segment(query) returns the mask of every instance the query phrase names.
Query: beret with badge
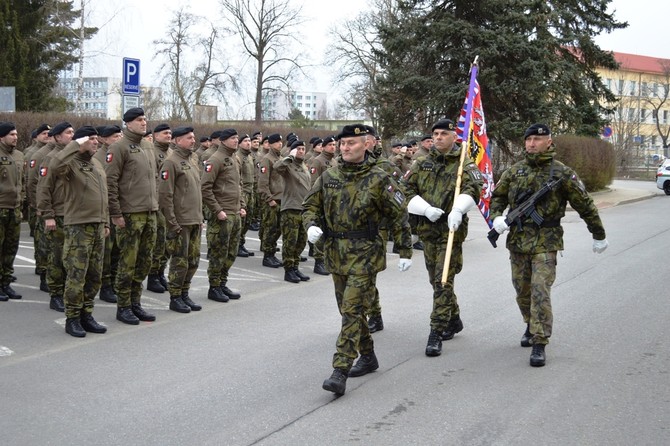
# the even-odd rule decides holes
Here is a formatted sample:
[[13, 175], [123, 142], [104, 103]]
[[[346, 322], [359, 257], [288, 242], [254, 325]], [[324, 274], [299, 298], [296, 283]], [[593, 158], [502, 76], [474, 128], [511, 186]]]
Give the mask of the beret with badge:
[[437, 129], [445, 130], [454, 131], [456, 130], [453, 122], [449, 119], [444, 118], [439, 120], [432, 126], [431, 131], [435, 131]]
[[115, 125], [111, 125], [107, 126], [103, 126], [105, 127], [101, 130], [98, 130], [98, 135], [104, 137], [108, 137], [118, 133], [121, 133], [121, 129], [119, 126]]
[[235, 129], [229, 128], [230, 129], [225, 129], [221, 131], [220, 132], [219, 138], [222, 142], [236, 135], [238, 135], [237, 131]]
[[305, 147], [305, 143], [304, 141], [296, 140], [290, 145], [291, 149], [294, 149], [301, 146]]
[[81, 138], [93, 136], [97, 136], [99, 134], [98, 133], [95, 127], [91, 126], [82, 126], [75, 131], [73, 138], [73, 140], [77, 140]]
[[535, 123], [526, 130], [524, 134], [524, 140], [533, 135], [547, 136], [551, 136], [551, 131], [547, 125], [540, 123]]
[[123, 117], [123, 121], [127, 123], [131, 122], [137, 118], [145, 115], [145, 113], [143, 109], [138, 107], [133, 107], [135, 108], [131, 108], [124, 113]]
[[157, 133], [167, 130], [170, 130], [170, 126], [169, 125], [165, 123], [162, 123], [158, 125], [153, 129], [154, 134]]
[[174, 129], [173, 128], [172, 134], [172, 138], [175, 139], [175, 138], [183, 136], [193, 132], [194, 128], [193, 127], [185, 126], [181, 126]]
[[347, 125], [343, 127], [341, 132], [337, 136], [338, 140], [342, 138], [349, 137], [366, 136], [364, 135], [370, 134], [369, 129], [363, 124], [353, 124], [351, 125]]
[[64, 121], [56, 125], [49, 131], [48, 135], [51, 136], [55, 136], [60, 134], [69, 128], [72, 128], [72, 125], [68, 122]]
[[268, 141], [271, 145], [272, 144], [283, 141], [282, 140], [282, 138], [280, 134], [276, 133], [268, 136]]

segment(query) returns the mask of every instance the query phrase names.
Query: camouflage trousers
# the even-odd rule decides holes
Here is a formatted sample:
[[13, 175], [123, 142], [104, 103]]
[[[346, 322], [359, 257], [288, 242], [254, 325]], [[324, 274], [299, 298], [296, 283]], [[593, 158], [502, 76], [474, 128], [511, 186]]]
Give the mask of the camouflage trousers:
[[46, 233], [43, 219], [37, 216], [37, 212], [35, 209], [31, 209], [31, 214], [35, 213], [36, 223], [35, 221], [34, 240], [33, 239], [34, 247], [34, 256], [36, 264], [36, 270], [39, 272], [46, 272], [48, 263], [48, 246]]
[[208, 278], [211, 287], [223, 286], [227, 284], [229, 271], [233, 264], [236, 258], [239, 246], [240, 218], [239, 214], [228, 214], [226, 220], [211, 219], [208, 223], [206, 237], [207, 235], [208, 245], [212, 248], [209, 252]]
[[553, 317], [550, 295], [552, 286], [556, 276], [557, 253], [553, 251], [539, 254], [522, 254], [510, 252], [510, 257], [512, 277], [512, 282], [517, 294], [516, 300], [524, 320], [530, 327], [530, 333], [534, 335], [530, 343], [547, 344], [552, 333]]
[[266, 255], [275, 255], [278, 240], [281, 235], [280, 214], [280, 204], [278, 201], [276, 206], [272, 207], [267, 204], [263, 204], [262, 226], [261, 243], [260, 250]]
[[181, 232], [177, 234], [169, 233], [166, 240], [167, 251], [170, 256], [170, 265], [168, 277], [168, 289], [171, 296], [180, 296], [189, 290], [192, 279], [198, 268], [200, 258], [201, 236], [201, 225], [188, 225], [182, 226]]
[[363, 355], [372, 352], [374, 348], [374, 344], [368, 328], [366, 317], [373, 297], [373, 290], [375, 286], [376, 275], [344, 275], [332, 274], [338, 308], [342, 318], [341, 330], [336, 343], [336, 352], [333, 357], [333, 368], [343, 369], [348, 371], [352, 366], [359, 353]]
[[35, 237], [35, 229], [37, 221], [37, 219], [36, 210], [29, 206], [27, 206], [28, 218], [28, 222], [30, 230], [30, 235], [31, 237]]
[[298, 210], [284, 210], [280, 212], [281, 224], [282, 248], [282, 258], [284, 269], [287, 270], [298, 268], [300, 260], [300, 255], [306, 245], [307, 239], [306, 231], [302, 223], [302, 211]]
[[462, 243], [454, 242], [453, 245], [449, 269], [447, 276], [447, 283], [442, 286], [442, 278], [447, 242], [436, 242], [427, 240], [423, 240], [424, 246], [424, 256], [426, 268], [428, 272], [429, 281], [433, 288], [433, 309], [430, 318], [430, 325], [432, 330], [443, 331], [447, 326], [449, 320], [460, 315], [460, 311], [457, 301], [457, 297], [454, 291], [454, 284], [455, 276], [461, 271], [463, 264], [462, 247]]
[[94, 299], [100, 288], [101, 282], [105, 238], [103, 223], [92, 223], [88, 224], [65, 225], [64, 231], [63, 264], [67, 275], [63, 297], [65, 305], [65, 317], [70, 318], [79, 318], [82, 312], [92, 313], [94, 305]]
[[315, 260], [315, 262], [324, 262], [324, 239], [322, 236], [317, 242], [313, 244], [313, 256]]
[[53, 231], [46, 231], [46, 235], [48, 255], [47, 264], [47, 273], [46, 277], [49, 290], [51, 296], [63, 296], [66, 278], [66, 271], [63, 264], [63, 249], [65, 238], [63, 219], [62, 215], [55, 217], [56, 227]]
[[246, 204], [246, 217], [241, 217], [241, 221], [240, 240], [239, 245], [241, 246], [245, 245], [246, 241], [245, 236], [249, 228], [249, 226], [253, 220], [252, 213], [254, 210], [255, 205], [254, 200], [254, 193], [242, 193]]
[[116, 230], [113, 224], [110, 224], [110, 233], [109, 237], [105, 238], [102, 274], [102, 287], [113, 287], [115, 281], [120, 253], [116, 241]]
[[118, 297], [117, 307], [126, 307], [140, 302], [143, 287], [142, 283], [149, 273], [150, 265], [149, 261], [156, 239], [156, 212], [123, 213], [125, 228], [116, 227], [116, 242], [120, 252], [115, 285], [114, 289]]
[[156, 215], [157, 226], [156, 229], [156, 241], [152, 252], [150, 274], [162, 274], [166, 268], [168, 261], [168, 255], [166, 249], [166, 234], [167, 230], [165, 217], [163, 213], [159, 211]]
[[375, 285], [374, 292], [374, 294], [370, 307], [368, 314], [368, 317], [376, 317], [381, 316], [381, 309], [379, 293], [378, 289]]
[[14, 262], [18, 250], [20, 238], [21, 212], [21, 208], [15, 209], [0, 209], [0, 245], [1, 249], [0, 258], [0, 279], [3, 285], [7, 285], [11, 283], [11, 277], [14, 272]]
[[262, 199], [255, 185], [254, 187], [253, 196], [253, 200], [254, 204], [251, 210], [251, 214], [247, 209], [247, 217], [250, 218], [250, 222], [260, 221], [262, 216], [261, 217], [263, 203]]

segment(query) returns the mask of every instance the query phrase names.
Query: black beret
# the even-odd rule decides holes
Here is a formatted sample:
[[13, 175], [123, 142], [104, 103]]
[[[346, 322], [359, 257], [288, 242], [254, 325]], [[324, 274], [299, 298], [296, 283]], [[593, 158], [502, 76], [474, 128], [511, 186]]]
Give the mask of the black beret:
[[153, 131], [154, 133], [158, 133], [166, 130], [170, 130], [170, 126], [169, 125], [165, 123], [161, 123], [155, 127]]
[[282, 140], [282, 138], [280, 134], [279, 133], [275, 133], [268, 136], [268, 142], [271, 144], [273, 144], [277, 142], [281, 142]]
[[317, 138], [312, 141], [311, 143], [313, 147], [315, 147], [320, 144], [323, 144], [323, 140], [322, 139], [317, 137]]
[[269, 141], [269, 137], [268, 136], [264, 136], [261, 141], [261, 143], [264, 143], [265, 141]]
[[305, 146], [305, 142], [300, 140], [295, 140], [291, 145], [291, 149], [294, 149], [300, 146]]
[[366, 125], [367, 126], [365, 126], [368, 131], [368, 135], [369, 134], [373, 136], [377, 136], [376, 131], [374, 127]]
[[94, 127], [90, 126], [82, 126], [76, 130], [74, 134], [73, 139], [76, 140], [80, 138], [94, 136], [98, 135], [97, 131]]
[[225, 129], [220, 132], [219, 138], [222, 142], [236, 135], [238, 135], [237, 131], [235, 129], [229, 128], [230, 129]]
[[430, 135], [424, 135], [421, 139], [421, 141], [426, 141], [424, 140], [432, 139], [432, 136]]
[[210, 136], [210, 140], [218, 139], [221, 133], [221, 131], [219, 130], [212, 132]]
[[370, 133], [368, 128], [363, 124], [355, 124], [351, 125], [345, 125], [339, 135], [337, 135], [337, 139], [348, 137], [364, 136]]
[[41, 124], [35, 131], [37, 136], [38, 135], [43, 132], [46, 131], [50, 130], [51, 128], [48, 124], [44, 123], [45, 124]]
[[104, 125], [99, 126], [95, 127], [97, 131], [99, 136], [103, 136], [102, 133], [103, 133], [106, 126]]
[[144, 137], [145, 137], [149, 136], [153, 134], [153, 131], [151, 130], [147, 130], [144, 135]]
[[0, 137], [3, 137], [9, 134], [11, 131], [16, 130], [16, 128], [14, 124], [10, 122], [4, 122], [0, 123]]
[[330, 143], [336, 141], [336, 137], [332, 135], [323, 139], [323, 146], [325, 146]]
[[38, 133], [37, 134], [37, 129], [36, 129], [31, 132], [31, 139], [35, 139], [37, 137]]
[[548, 126], [544, 124], [540, 123], [535, 123], [526, 130], [524, 134], [524, 140], [528, 138], [529, 136], [534, 135], [545, 135], [550, 136], [551, 132]]
[[431, 131], [438, 129], [446, 130], [455, 131], [455, 127], [453, 121], [445, 118], [439, 120], [432, 126]]
[[312, 136], [314, 137], [310, 138], [309, 143], [313, 145], [316, 140], [321, 139], [317, 136]]
[[412, 146], [417, 144], [417, 141], [416, 140], [412, 140], [407, 143]]
[[211, 141], [210, 137], [206, 136], [202, 136], [204, 137], [201, 137], [199, 141], [201, 142], [199, 143], [208, 142], [206, 141]]
[[254, 132], [251, 137], [252, 140], [257, 139], [261, 139], [262, 133], [263, 132], [258, 131], [256, 132]]
[[102, 130], [102, 131], [98, 130], [98, 135], [104, 137], [108, 137], [121, 132], [122, 131], [120, 127], [116, 125], [108, 125], [110, 126], [105, 126]]
[[296, 140], [298, 139], [298, 135], [293, 132], [291, 132], [286, 135], [286, 140]]
[[64, 131], [69, 128], [72, 128], [72, 125], [68, 122], [65, 121], [60, 123], [56, 125], [49, 131], [48, 135], [51, 136], [59, 135], [60, 134]]
[[239, 136], [239, 140], [240, 142], [244, 140], [245, 139], [250, 139], [250, 136], [247, 134], [243, 134]]
[[127, 123], [132, 121], [141, 116], [145, 115], [144, 109], [137, 107], [128, 110], [124, 113], [123, 117], [123, 121]]
[[399, 143], [394, 143], [392, 146], [392, 148], [398, 147], [402, 147], [402, 143], [401, 143], [397, 142]]
[[175, 128], [172, 132], [172, 137], [173, 139], [178, 137], [183, 136], [194, 131], [194, 127], [183, 126], [182, 126]]

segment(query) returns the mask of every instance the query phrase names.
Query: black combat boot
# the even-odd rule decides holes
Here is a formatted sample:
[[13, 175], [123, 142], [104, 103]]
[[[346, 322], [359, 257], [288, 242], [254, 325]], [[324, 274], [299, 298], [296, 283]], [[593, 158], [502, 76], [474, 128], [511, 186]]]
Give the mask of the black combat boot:
[[157, 293], [164, 293], [165, 289], [161, 283], [158, 274], [149, 274], [147, 280], [147, 290]]
[[441, 337], [439, 332], [435, 330], [431, 330], [429, 336], [425, 352], [426, 356], [430, 356], [432, 357], [441, 355], [442, 345]]
[[531, 353], [530, 358], [530, 365], [533, 367], [541, 367], [545, 365], [545, 344], [533, 344]]
[[170, 299], [169, 309], [176, 312], [183, 313], [190, 313], [191, 309], [183, 300], [182, 296], [171, 296]]
[[49, 290], [49, 289], [46, 277], [46, 273], [45, 271], [40, 273], [40, 285], [39, 287], [40, 291], [47, 292], [48, 294]]
[[294, 270], [293, 270], [296, 276], [302, 281], [309, 281], [310, 279], [310, 277], [302, 273], [298, 268], [294, 268]]
[[322, 388], [329, 391], [333, 392], [339, 396], [344, 394], [346, 387], [347, 373], [345, 370], [335, 368], [331, 376], [323, 382]]
[[381, 315], [377, 315], [379, 316], [373, 316], [369, 317], [368, 322], [369, 333], [374, 333], [378, 331], [382, 331], [384, 329], [384, 325], [383, 320]]
[[304, 256], [300, 256], [299, 259], [300, 262], [305, 262], [309, 259], [308, 258]]
[[100, 324], [93, 318], [92, 314], [83, 312], [80, 318], [80, 323], [82, 328], [87, 332], [89, 332], [101, 334], [106, 333], [107, 329], [106, 327]]
[[164, 271], [160, 271], [158, 275], [157, 274], [160, 283], [165, 290], [167, 291], [169, 288], [167, 279], [164, 274]]
[[17, 293], [9, 284], [7, 284], [2, 286], [2, 291], [11, 299], [21, 299], [22, 295]]
[[289, 282], [296, 283], [300, 283], [301, 281], [297, 274], [296, 274], [294, 269], [289, 269], [285, 271], [284, 280]]
[[224, 303], [229, 301], [229, 297], [224, 294], [221, 288], [217, 286], [217, 287], [210, 286], [208, 293], [208, 299]]
[[413, 249], [418, 250], [424, 250], [424, 246], [422, 242], [420, 241], [418, 241], [412, 245]]
[[314, 257], [314, 244], [310, 242], [308, 242], [309, 249], [308, 254], [309, 257]]
[[65, 331], [69, 334], [74, 337], [85, 337], [87, 332], [83, 329], [79, 318], [67, 318], [65, 325]]
[[378, 369], [379, 367], [378, 361], [374, 352], [370, 352], [372, 353], [361, 355], [352, 368], [350, 370], [348, 374], [349, 377], [358, 377], [372, 372]]
[[529, 324], [528, 323], [526, 329], [522, 337], [520, 343], [521, 347], [531, 347], [532, 345], [531, 341], [533, 337], [533, 336], [530, 332], [529, 328]]
[[241, 298], [241, 294], [238, 292], [232, 290], [225, 285], [221, 284], [220, 288], [224, 295], [228, 297], [230, 299], [236, 300]]
[[134, 315], [141, 321], [145, 321], [152, 322], [156, 320], [156, 316], [149, 313], [148, 313], [142, 308], [140, 303], [132, 303], [131, 305], [131, 309]]
[[49, 308], [59, 312], [64, 312], [65, 308], [64, 304], [63, 297], [58, 295], [52, 295], [50, 299], [50, 303]]
[[261, 222], [255, 221], [249, 224], [249, 230], [256, 231], [258, 231], [260, 228], [260, 223]]
[[126, 307], [118, 307], [117, 310], [116, 319], [126, 324], [133, 325], [139, 325], [140, 321], [133, 313], [130, 306]]
[[241, 245], [239, 249], [245, 253], [248, 255], [246, 256], [254, 256], [255, 254], [254, 252], [250, 251], [243, 245]]
[[117, 303], [118, 298], [113, 289], [112, 286], [105, 286], [100, 289], [99, 296], [100, 300], [110, 303]]
[[184, 303], [193, 311], [199, 311], [203, 308], [190, 299], [188, 292], [182, 292], [181, 296]]
[[442, 341], [450, 340], [453, 339], [454, 335], [462, 331], [464, 327], [459, 315], [451, 319], [448, 323], [446, 329], [442, 332], [441, 337]]
[[241, 244], [238, 248], [237, 258], [238, 257], [249, 257], [249, 255]]
[[278, 268], [282, 266], [282, 262], [279, 261], [274, 254], [266, 254], [262, 262], [263, 266], [274, 268]]
[[0, 287], [0, 301], [7, 301], [9, 300], [9, 296], [4, 293]]
[[330, 275], [330, 273], [325, 266], [324, 262], [322, 261], [316, 261], [315, 264], [313, 272], [320, 275], [326, 275], [324, 276]]

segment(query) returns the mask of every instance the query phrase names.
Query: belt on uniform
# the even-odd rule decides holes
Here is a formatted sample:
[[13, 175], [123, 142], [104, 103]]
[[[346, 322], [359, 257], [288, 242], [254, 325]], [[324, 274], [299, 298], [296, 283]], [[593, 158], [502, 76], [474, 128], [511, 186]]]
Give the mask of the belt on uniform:
[[560, 227], [560, 219], [558, 220], [545, 220], [539, 225], [533, 221], [532, 220], [523, 222], [523, 226], [532, 226], [544, 228], [553, 228]]
[[368, 239], [373, 240], [378, 236], [378, 231], [375, 227], [375, 230], [360, 230], [350, 231], [336, 232], [328, 230], [324, 231], [324, 236], [328, 238], [345, 239]]

